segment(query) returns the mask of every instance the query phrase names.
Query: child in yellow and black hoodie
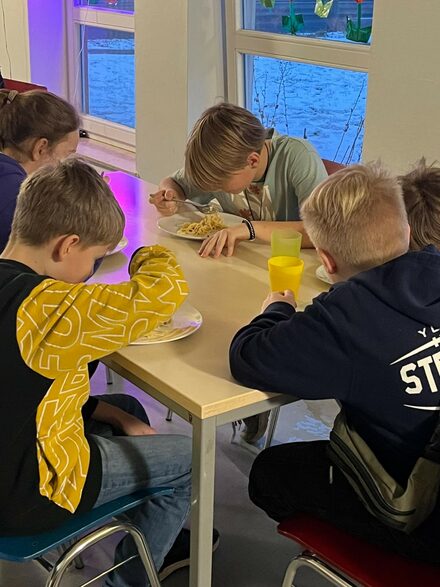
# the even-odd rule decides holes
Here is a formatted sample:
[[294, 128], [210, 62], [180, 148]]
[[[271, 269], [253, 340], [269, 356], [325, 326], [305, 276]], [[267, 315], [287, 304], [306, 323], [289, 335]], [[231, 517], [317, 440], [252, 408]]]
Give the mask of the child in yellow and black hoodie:
[[[94, 263], [121, 240], [125, 222], [123, 213], [106, 183], [94, 169], [79, 160], [71, 159], [53, 167], [43, 168], [26, 179], [20, 191], [10, 239], [0, 259], [0, 311], [2, 392], [0, 396], [0, 526], [2, 534], [27, 534], [54, 528], [77, 512], [81, 512], [144, 487], [162, 485], [175, 487], [174, 495], [156, 498], [129, 513], [145, 533], [158, 569], [180, 531], [188, 514], [190, 497], [191, 443], [188, 437], [155, 434], [141, 405], [132, 398], [127, 411], [110, 400], [90, 398], [88, 363], [119, 349], [169, 319], [186, 297], [188, 287], [173, 253], [160, 246], [142, 247], [131, 258], [128, 282], [112, 285], [83, 283], [93, 271]], [[138, 558], [114, 572], [105, 585], [123, 587], [147, 584]], [[117, 548], [116, 561], [126, 555], [131, 546], [123, 539]], [[99, 435], [99, 424], [110, 423], [113, 434]]]

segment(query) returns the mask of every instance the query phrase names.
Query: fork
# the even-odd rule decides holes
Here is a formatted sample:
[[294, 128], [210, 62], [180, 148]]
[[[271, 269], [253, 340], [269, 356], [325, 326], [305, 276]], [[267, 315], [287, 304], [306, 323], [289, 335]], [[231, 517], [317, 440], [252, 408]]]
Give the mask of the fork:
[[173, 201], [179, 204], [188, 204], [193, 206], [197, 209], [204, 214], [208, 214], [221, 211], [221, 209], [218, 205], [210, 203], [208, 204], [203, 204], [197, 203], [189, 199], [180, 200], [182, 199], [173, 198], [167, 200], [168, 202]]

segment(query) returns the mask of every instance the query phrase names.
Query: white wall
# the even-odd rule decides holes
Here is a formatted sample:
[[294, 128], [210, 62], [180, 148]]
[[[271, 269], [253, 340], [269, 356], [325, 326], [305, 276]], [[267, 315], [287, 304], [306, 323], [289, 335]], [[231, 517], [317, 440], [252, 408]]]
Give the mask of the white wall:
[[148, 2], [138, 1], [136, 5], [136, 106], [137, 110], [136, 141], [137, 168], [141, 177], [156, 182], [182, 165], [188, 131], [203, 110], [224, 97], [221, 30], [221, 0], [162, 0], [158, 2]]
[[[188, 131], [203, 110], [224, 97], [221, 27], [221, 0], [163, 0], [156, 2], [138, 0], [136, 8], [137, 128], [137, 166], [141, 176], [155, 182], [181, 165]], [[402, 171], [424, 154], [429, 160], [440, 159], [440, 79], [439, 52], [440, 0], [398, 0], [375, 0], [374, 37], [371, 49], [367, 119], [364, 146], [364, 161], [380, 158], [396, 172]], [[53, 91], [64, 94], [64, 41], [55, 35], [55, 26], [44, 19], [43, 0], [29, 0], [29, 16], [32, 28], [32, 62], [29, 55], [27, 0], [3, 0], [8, 45], [12, 69], [10, 73], [3, 28], [3, 18], [0, 10], [0, 65], [5, 76], [47, 84]], [[50, 2], [52, 17], [60, 23], [63, 1]]]
[[223, 59], [222, 18], [222, 0], [191, 0], [188, 4], [188, 95], [189, 101], [188, 124], [188, 130], [190, 130], [203, 111], [217, 102], [225, 100], [226, 95], [225, 82], [226, 84]]
[[30, 63], [28, 39], [28, 29], [27, 0], [3, 0], [3, 10], [0, 10], [0, 65], [3, 76], [23, 81], [31, 81], [30, 72]]
[[[63, 96], [67, 96], [64, 2], [41, 0], [3, 0], [4, 14], [0, 9], [0, 67], [4, 77], [46, 85], [52, 91]], [[6, 36], [3, 32], [6, 27]]]
[[65, 2], [49, 2], [45, 0], [28, 0], [28, 11], [31, 76], [31, 80], [35, 83], [46, 86], [49, 90], [63, 97], [67, 97], [67, 71], [65, 17]]
[[440, 63], [439, 50], [440, 0], [375, 0], [372, 52], [370, 64], [366, 128], [363, 157], [364, 161], [380, 158], [396, 172], [401, 172], [423, 155], [431, 161], [435, 159], [440, 160]]

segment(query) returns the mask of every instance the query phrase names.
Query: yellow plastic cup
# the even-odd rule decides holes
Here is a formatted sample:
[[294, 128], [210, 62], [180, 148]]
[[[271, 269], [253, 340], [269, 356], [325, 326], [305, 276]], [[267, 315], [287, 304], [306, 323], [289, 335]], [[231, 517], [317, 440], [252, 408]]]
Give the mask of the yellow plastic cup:
[[274, 292], [283, 291], [287, 289], [292, 290], [296, 298], [297, 298], [304, 266], [304, 261], [294, 256], [276, 256], [268, 259], [269, 276], [271, 291]]
[[296, 230], [290, 229], [277, 229], [272, 231], [271, 236], [271, 245], [272, 257], [283, 256], [300, 257], [301, 244], [302, 240], [302, 234]]

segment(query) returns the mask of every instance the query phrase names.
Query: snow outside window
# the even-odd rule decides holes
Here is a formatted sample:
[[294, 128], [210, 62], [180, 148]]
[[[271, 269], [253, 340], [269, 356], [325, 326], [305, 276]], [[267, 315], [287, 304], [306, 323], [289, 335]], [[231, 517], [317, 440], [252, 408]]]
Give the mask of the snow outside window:
[[[372, 22], [373, 0], [335, 0], [327, 2], [320, 0], [226, 0], [226, 41], [228, 60], [228, 83], [229, 99], [248, 108], [268, 127], [275, 127], [279, 132], [308, 139], [314, 145], [323, 158], [349, 163], [360, 161], [362, 156], [368, 81], [368, 69]], [[274, 8], [267, 8], [272, 3]]]
[[71, 24], [68, 37], [69, 47], [69, 74], [70, 100], [82, 114], [82, 127], [89, 132], [89, 136], [124, 147], [133, 148], [135, 143], [135, 51], [134, 28], [134, 0], [69, 0], [67, 17]]
[[135, 124], [135, 72], [134, 33], [97, 27], [82, 26], [81, 30], [83, 50], [82, 55], [82, 85], [83, 89], [82, 104], [82, 111], [86, 114], [133, 128]]

